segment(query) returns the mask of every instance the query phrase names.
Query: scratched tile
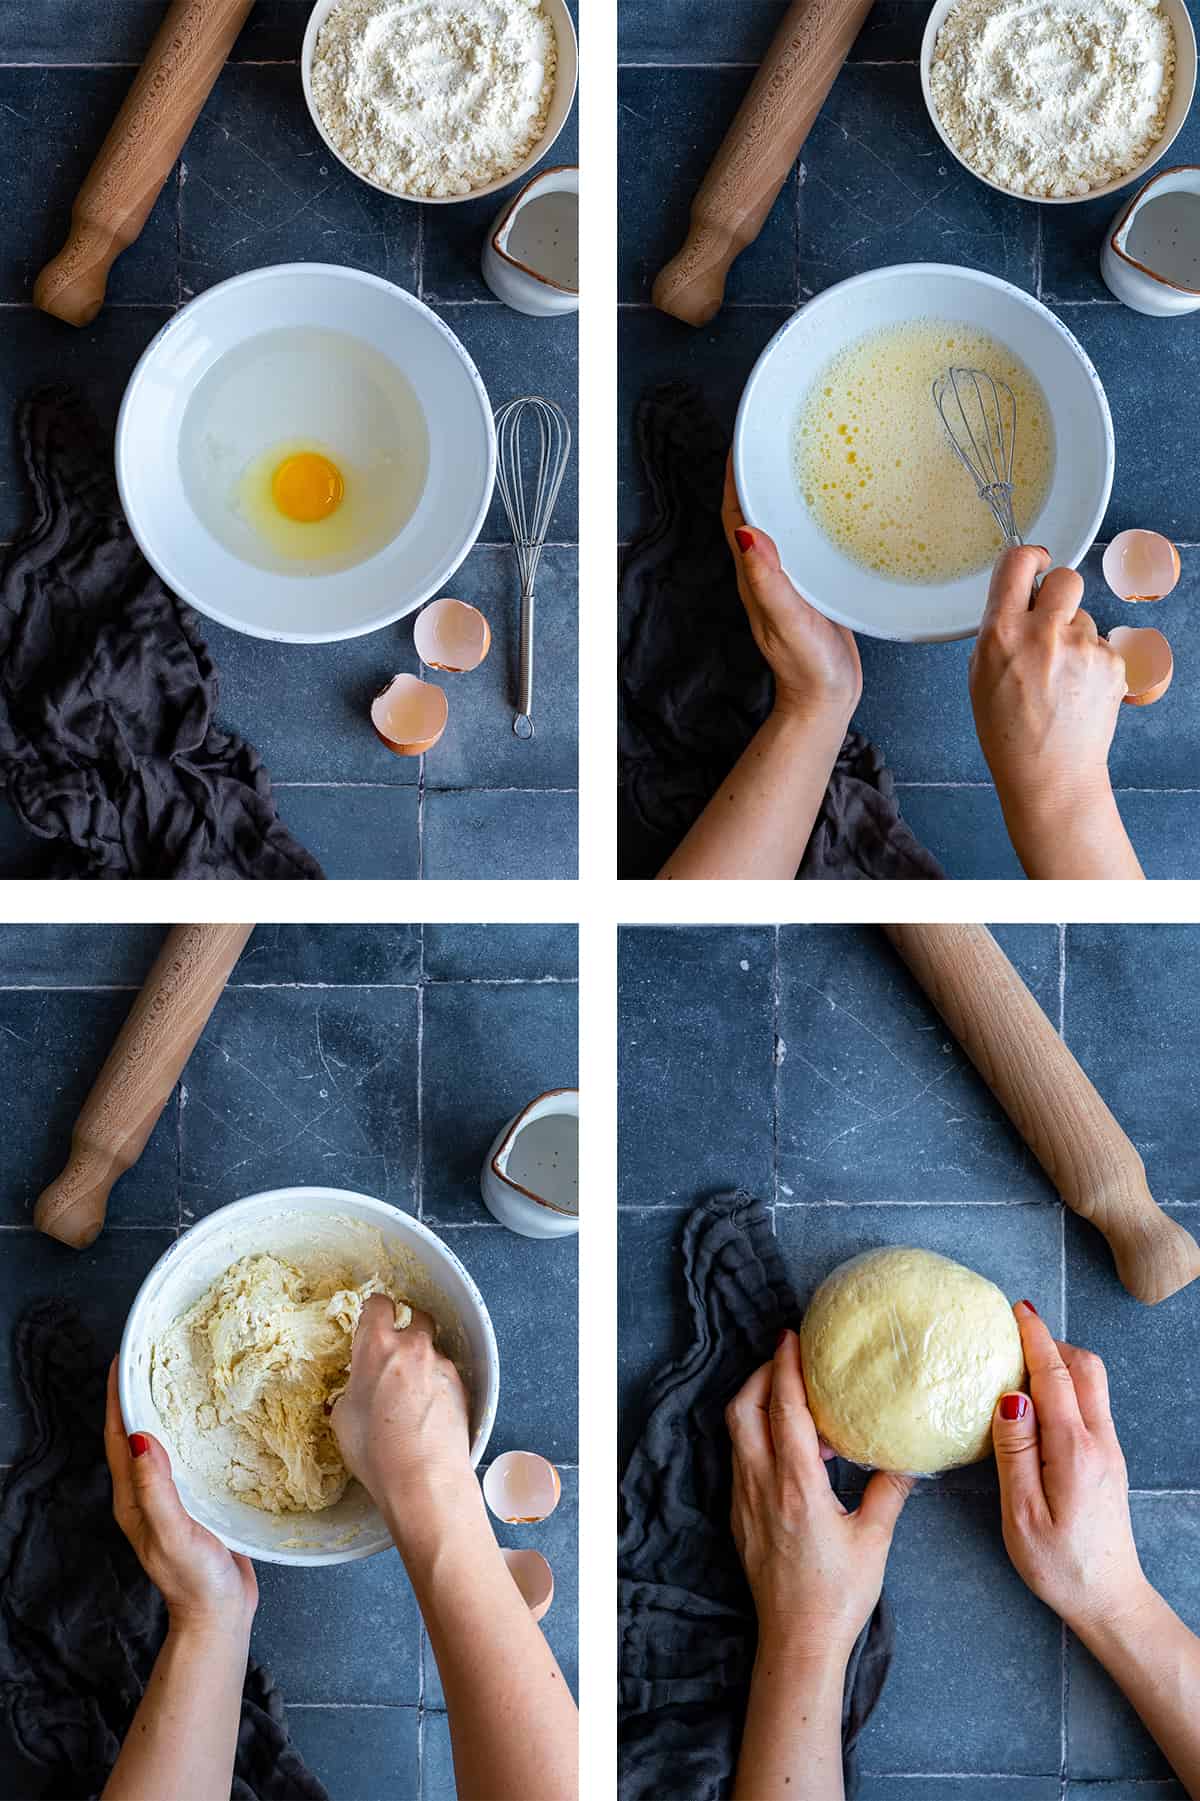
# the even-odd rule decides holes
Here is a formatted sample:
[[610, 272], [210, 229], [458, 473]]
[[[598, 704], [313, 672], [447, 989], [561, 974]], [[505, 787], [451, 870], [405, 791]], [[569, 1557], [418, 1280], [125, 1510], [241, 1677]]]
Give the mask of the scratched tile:
[[1147, 880], [1193, 880], [1200, 877], [1200, 792], [1176, 793], [1117, 790], [1117, 799], [1122, 818]]
[[[131, 992], [93, 993], [8, 990], [0, 993], [0, 1224], [30, 1225], [36, 1197], [66, 1164], [74, 1122], [134, 1001]], [[112, 1193], [108, 1217], [110, 1227], [174, 1226], [179, 1216], [176, 1154], [177, 1096], [171, 1096], [138, 1163], [118, 1181]]]
[[481, 609], [493, 630], [490, 652], [479, 669], [459, 676], [430, 672], [430, 679], [445, 687], [449, 700], [449, 720], [444, 735], [425, 761], [426, 788], [572, 788], [578, 784], [578, 662], [577, 553], [573, 546], [547, 547], [538, 574], [534, 645], [534, 740], [519, 740], [511, 730], [518, 703], [520, 587], [512, 550], [505, 546], [479, 546], [447, 589]]
[[293, 1740], [309, 1768], [338, 1801], [377, 1801], [385, 1793], [390, 1801], [416, 1801], [419, 1794], [419, 1712], [416, 1706], [298, 1706], [288, 1703], [287, 1719]]
[[578, 794], [559, 790], [477, 789], [441, 790], [429, 787], [424, 796], [423, 876], [436, 880], [573, 880], [578, 873]]
[[648, 520], [649, 493], [634, 442], [635, 407], [642, 395], [665, 381], [685, 380], [699, 387], [715, 417], [728, 429], [730, 439], [741, 392], [753, 366], [769, 339], [791, 314], [791, 307], [727, 308], [708, 325], [694, 330], [651, 309], [624, 309], [619, 318], [618, 492], [620, 537], [626, 543]]
[[338, 1566], [297, 1568], [262, 1562], [256, 1566], [261, 1598], [251, 1638], [251, 1654], [265, 1665], [289, 1703], [416, 1705], [420, 1692], [420, 1615], [399, 1555], [390, 1551]]
[[457, 1801], [458, 1792], [455, 1779], [448, 1716], [443, 1712], [430, 1711], [424, 1715], [422, 1727], [422, 1801]]
[[[691, 68], [683, 69], [623, 69], [618, 76], [618, 213], [622, 223], [619, 242], [618, 297], [623, 301], [648, 301], [655, 275], [683, 245], [691, 200], [750, 82], [748, 70]], [[790, 173], [756, 242], [738, 257], [726, 285], [728, 302], [793, 303], [796, 298], [796, 175]], [[669, 145], [669, 162], [664, 163], [663, 145]]]
[[438, 1234], [466, 1267], [482, 1293], [497, 1337], [501, 1374], [499, 1408], [487, 1455], [495, 1457], [510, 1449], [532, 1449], [558, 1464], [578, 1461], [578, 1239], [574, 1237], [534, 1241], [492, 1224], [483, 1226], [437, 1226]]
[[56, 1298], [75, 1306], [106, 1360], [116, 1354], [127, 1313], [146, 1273], [175, 1240], [174, 1230], [135, 1230], [104, 1230], [91, 1246], [77, 1251], [34, 1231], [3, 1232], [0, 1260], [0, 1316], [7, 1324], [0, 1336], [0, 1465], [13, 1462], [28, 1448], [28, 1421], [21, 1404], [13, 1370], [11, 1332], [8, 1328], [33, 1302]]
[[799, 260], [801, 296], [817, 292], [846, 277], [883, 265], [913, 261], [951, 262], [980, 268], [1024, 287], [1033, 287], [1038, 239], [1038, 211], [1025, 202], [1003, 196], [977, 181], [946, 151], [928, 118], [915, 65], [882, 64], [846, 67], [837, 80], [803, 148], [804, 175], [799, 198]]
[[1151, 924], [1136, 927], [1070, 924], [1067, 929], [1066, 1032], [1070, 1046], [1144, 1158], [1152, 1187], [1161, 1200], [1200, 1202], [1200, 1178], [1192, 1135], [1179, 1129], [1179, 1109], [1171, 1104], [1181, 1070], [1194, 1068], [1200, 1058], [1200, 1024], [1192, 998], [1198, 931], [1191, 925]]
[[[1061, 1782], [1057, 1775], [1011, 1777], [993, 1775], [983, 1776], [971, 1775], [936, 1779], [936, 1801], [1060, 1801]], [[928, 1776], [879, 1775], [864, 1773], [859, 1791], [860, 1801], [929, 1801], [930, 1789]]]
[[[578, 1697], [578, 1545], [579, 1483], [576, 1469], [561, 1470], [562, 1496], [550, 1518], [536, 1526], [519, 1527], [492, 1520], [499, 1543], [506, 1548], [537, 1550], [548, 1560], [554, 1576], [554, 1595], [550, 1611], [543, 1617], [542, 1628], [570, 1690]], [[444, 1691], [428, 1637], [423, 1634], [424, 1678], [424, 1706], [439, 1710], [445, 1707]]]
[[620, 1166], [619, 1195], [622, 1203], [690, 1205], [704, 1194], [740, 1186], [768, 1201], [774, 1198], [772, 1132], [774, 1079], [771, 999], [774, 970], [774, 933], [766, 927], [674, 930], [670, 928], [625, 929], [621, 934], [619, 992]]
[[[653, 0], [623, 0], [618, 10], [620, 61], [629, 64], [758, 64], [769, 46], [781, 16], [775, 0]], [[850, 61], [913, 59], [918, 55], [926, 8], [917, 0], [877, 0], [850, 55]]]
[[165, 928], [153, 925], [58, 924], [46, 925], [25, 923], [0, 925], [0, 987], [74, 988], [91, 986], [112, 987], [135, 987], [141, 984], [163, 941]]
[[[40, 69], [0, 67], [0, 152], [6, 176], [0, 200], [0, 302], [28, 302], [37, 273], [65, 244], [74, 198], [129, 87], [129, 70], [66, 68]], [[137, 243], [116, 261], [108, 286], [108, 301], [171, 304], [177, 299], [177, 178], [171, 174]]]
[[924, 645], [896, 643], [861, 635], [858, 640], [863, 672], [863, 694], [852, 725], [878, 746], [897, 783], [991, 782], [978, 742], [967, 684], [967, 668], [974, 641]]
[[574, 981], [578, 974], [578, 931], [574, 925], [527, 925], [467, 924], [447, 925], [427, 924], [424, 928], [424, 970], [427, 981], [546, 980]]
[[670, 1362], [683, 1353], [688, 1342], [689, 1320], [679, 1247], [685, 1215], [671, 1208], [621, 1210], [618, 1216], [618, 1302], [617, 1369], [620, 1468], [624, 1468], [645, 1424], [647, 1391], [652, 1379]]
[[417, 265], [417, 207], [380, 193], [361, 181], [328, 152], [308, 115], [296, 66], [228, 66], [205, 107], [184, 151], [185, 174], [180, 215], [180, 256], [185, 295], [198, 292], [244, 270], [291, 261], [340, 263], [362, 268], [415, 290]]
[[[1133, 1487], [1200, 1490], [1200, 1447], [1194, 1427], [1200, 1396], [1200, 1381], [1194, 1351], [1200, 1332], [1200, 1286], [1196, 1282], [1150, 1308], [1130, 1295], [1119, 1281], [1107, 1242], [1092, 1226], [1072, 1216], [1066, 1222], [1067, 1333], [1071, 1340], [1099, 1353], [1107, 1367], [1113, 1414]], [[1168, 1207], [1168, 1213], [1200, 1242], [1200, 1206]], [[1157, 1181], [1153, 1159], [1148, 1170], [1153, 1191]], [[1129, 1072], [1137, 1068], [1131, 1057]]]
[[[1074, 1777], [1098, 1779], [1168, 1777], [1171, 1773], [1165, 1760], [1125, 1700], [1092, 1658], [1072, 1637], [1069, 1644], [1067, 1723], [1067, 1772]], [[1200, 1629], [1200, 1497], [1193, 1495], [1136, 1495], [1130, 1500], [1134, 1534], [1146, 1576], [1193, 1631]]]
[[233, 989], [223, 997], [187, 1067], [181, 1143], [181, 1173], [185, 1218], [199, 1217], [232, 1200], [270, 1188], [294, 1185], [330, 1185], [364, 1192], [410, 1211], [414, 1209], [417, 1138], [417, 1008], [415, 992], [406, 989], [263, 991]]
[[276, 796], [281, 816], [297, 839], [319, 860], [327, 878], [342, 881], [414, 880], [420, 873], [419, 816], [418, 790], [411, 786], [372, 787], [294, 786], [279, 789]]
[[258, 924], [232, 973], [231, 986], [266, 984], [361, 985], [415, 984], [421, 976], [421, 927], [412, 925], [282, 925]]
[[1189, 1801], [1181, 1785], [1173, 1780], [1152, 1781], [1132, 1780], [1131, 1781], [1099, 1784], [1084, 1782], [1068, 1782], [1064, 1792], [1064, 1801]]
[[[1054, 1191], [967, 1059], [882, 936], [872, 928], [796, 928], [781, 932], [779, 1004], [779, 1173], [781, 1198], [827, 1202], [1051, 1200]], [[996, 937], [1053, 1021], [1058, 1017], [1058, 938], [1053, 926], [999, 927]]]
[[578, 1083], [578, 996], [574, 984], [431, 986], [424, 995], [422, 1214], [429, 1221], [481, 1224], [490, 1220], [479, 1193], [480, 1173], [493, 1139], [509, 1119], [541, 1092]]
[[1010, 843], [997, 796], [990, 784], [975, 788], [945, 787], [902, 787], [897, 794], [903, 816], [920, 841], [936, 857], [950, 880], [1023, 879], [1023, 871]]
[[[5, 0], [0, 7], [0, 61], [37, 64], [89, 62], [139, 64], [164, 18], [163, 0], [28, 0]], [[258, 0], [232, 51], [233, 60], [297, 58], [312, 0]]]
[[[80, 387], [92, 403], [105, 429], [114, 429], [120, 400], [132, 369], [149, 342], [171, 315], [167, 309], [142, 306], [106, 309], [91, 326], [77, 330], [28, 307], [5, 311], [0, 339], [0, 419], [11, 422], [17, 400], [47, 383], [64, 382]], [[13, 450], [0, 459], [0, 541], [12, 539], [25, 527], [30, 515], [24, 473]]]

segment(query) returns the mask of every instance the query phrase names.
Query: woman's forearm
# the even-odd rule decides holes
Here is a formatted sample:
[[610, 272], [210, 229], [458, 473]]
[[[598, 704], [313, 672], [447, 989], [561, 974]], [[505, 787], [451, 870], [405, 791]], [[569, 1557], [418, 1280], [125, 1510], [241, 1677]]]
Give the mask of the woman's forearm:
[[576, 1801], [578, 1790], [578, 1715], [571, 1693], [538, 1625], [534, 1622], [499, 1550], [476, 1489], [476, 1499], [442, 1531], [426, 1535], [420, 1544], [405, 1538], [400, 1518], [390, 1522], [422, 1613], [440, 1673], [449, 1720], [459, 1801]]
[[733, 1794], [734, 1801], [843, 1801], [841, 1728], [846, 1656], [833, 1649], [795, 1647], [760, 1637]]
[[661, 871], [659, 879], [793, 879], [800, 864], [845, 735], [847, 718], [840, 706], [815, 707], [804, 712], [775, 707], [724, 782]]
[[1127, 1612], [1098, 1621], [1093, 1627], [1076, 1627], [1077, 1634], [1131, 1703], [1190, 1796], [1200, 1798], [1200, 1640], [1148, 1584], [1143, 1598]]
[[249, 1640], [249, 1625], [225, 1628], [171, 1624], [103, 1795], [103, 1801], [194, 1801], [226, 1801], [231, 1789]]
[[1060, 802], [1049, 796], [1017, 797], [1000, 795], [1008, 832], [1027, 876], [1033, 879], [1103, 880], [1143, 879], [1143, 872], [1128, 837], [1110, 786], [1106, 783], [1096, 794], [1070, 794]]

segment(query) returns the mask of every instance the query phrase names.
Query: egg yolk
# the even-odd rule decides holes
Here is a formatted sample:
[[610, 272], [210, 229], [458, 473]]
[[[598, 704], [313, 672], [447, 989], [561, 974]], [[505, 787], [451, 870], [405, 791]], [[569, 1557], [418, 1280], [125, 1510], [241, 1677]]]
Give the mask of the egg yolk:
[[286, 458], [275, 471], [272, 481], [272, 497], [277, 508], [287, 519], [300, 523], [315, 523], [325, 519], [336, 510], [344, 496], [344, 482], [340, 471], [330, 460], [314, 452], [302, 452]]

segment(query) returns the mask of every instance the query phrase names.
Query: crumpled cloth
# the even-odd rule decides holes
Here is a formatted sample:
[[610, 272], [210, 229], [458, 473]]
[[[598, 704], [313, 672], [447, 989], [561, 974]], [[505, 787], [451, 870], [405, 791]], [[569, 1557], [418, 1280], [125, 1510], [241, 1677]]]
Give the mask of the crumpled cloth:
[[124, 519], [116, 489], [110, 443], [80, 396], [66, 387], [40, 390], [18, 406], [17, 437], [32, 493], [35, 519], [0, 565], [0, 781], [24, 827], [56, 848], [47, 874], [62, 878], [322, 878], [321, 867], [279, 821], [267, 773], [254, 747], [214, 727], [218, 678], [195, 615], [164, 586], [143, 558]]
[[[755, 644], [736, 590], [736, 577], [719, 518], [728, 443], [698, 391], [688, 383], [669, 383], [648, 392], [637, 409], [636, 436], [651, 503], [651, 523], [629, 546], [622, 564], [619, 671], [620, 875], [628, 879], [655, 875], [716, 791], [771, 708], [772, 675]], [[803, 879], [941, 879], [945, 873], [900, 817], [893, 779], [876, 747], [853, 731], [844, 741], [798, 874]]]
[[[3, 1722], [18, 1752], [43, 1780], [43, 1795], [62, 1801], [98, 1796], [108, 1778], [165, 1633], [165, 1606], [111, 1515], [111, 1486], [103, 1449], [106, 1378], [105, 1363], [76, 1313], [59, 1301], [37, 1302], [14, 1327], [14, 1366], [32, 1422], [30, 1449], [12, 1469], [0, 1497], [0, 1706]], [[289, 1737], [282, 1700], [266, 1671], [250, 1662], [245, 1679], [231, 1801], [330, 1801], [326, 1789], [307, 1769]]]
[[[721, 1801], [732, 1789], [756, 1646], [756, 1616], [730, 1531], [731, 1451], [723, 1409], [753, 1370], [773, 1356], [779, 1330], [797, 1325], [800, 1310], [762, 1203], [745, 1193], [733, 1192], [704, 1200], [686, 1220], [681, 1250], [692, 1337], [682, 1357], [657, 1375], [648, 1392], [646, 1423], [622, 1481], [618, 1582], [621, 1801], [662, 1801], [673, 1795], [692, 1801]], [[894, 1649], [894, 1621], [884, 1595], [851, 1653], [845, 1684], [842, 1726], [845, 1794], [850, 1801], [858, 1791], [857, 1743], [884, 1687]]]

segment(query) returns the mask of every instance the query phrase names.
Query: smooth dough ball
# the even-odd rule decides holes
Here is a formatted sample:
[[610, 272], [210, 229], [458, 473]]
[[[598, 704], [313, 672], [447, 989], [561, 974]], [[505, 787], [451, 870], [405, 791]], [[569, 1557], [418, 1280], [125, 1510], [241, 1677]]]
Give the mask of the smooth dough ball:
[[922, 1249], [896, 1246], [860, 1254], [836, 1268], [815, 1292], [800, 1328], [801, 1352], [809, 1405], [821, 1435], [842, 1456], [865, 1467], [915, 1474], [930, 1474], [980, 1460], [990, 1454], [992, 1413], [1001, 1394], [1024, 1386], [1025, 1368], [1018, 1327], [1006, 1297], [996, 1285], [959, 1263]]

